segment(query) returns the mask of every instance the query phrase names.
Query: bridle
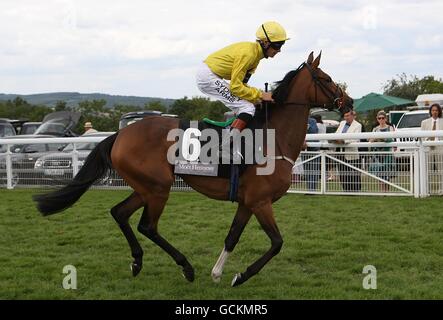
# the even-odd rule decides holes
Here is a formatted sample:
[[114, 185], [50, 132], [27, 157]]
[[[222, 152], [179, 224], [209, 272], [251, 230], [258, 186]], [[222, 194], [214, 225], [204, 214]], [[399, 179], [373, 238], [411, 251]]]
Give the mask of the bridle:
[[[291, 101], [287, 101], [282, 104], [287, 105], [299, 105], [312, 107], [321, 105], [317, 102], [318, 92], [319, 88], [325, 96], [329, 98], [332, 103], [340, 110], [344, 107], [344, 92], [337, 84], [335, 92], [325, 85], [324, 81], [328, 82], [332, 82], [332, 79], [330, 77], [326, 78], [321, 78], [313, 68], [307, 63], [303, 62], [296, 70], [297, 74], [305, 67], [310, 71], [311, 76], [314, 83], [315, 91], [315, 103], [305, 102]], [[294, 166], [295, 164], [295, 160], [283, 155], [271, 157], [275, 160], [286, 160]], [[277, 147], [281, 150], [277, 140]], [[267, 111], [266, 114], [267, 117]]]
[[314, 83], [315, 93], [315, 102], [311, 103], [307, 102], [287, 101], [282, 104], [289, 105], [302, 105], [311, 107], [321, 105], [317, 103], [318, 93], [319, 88], [325, 96], [329, 98], [333, 105], [337, 107], [340, 111], [344, 106], [344, 92], [337, 84], [335, 92], [330, 89], [327, 85], [325, 85], [324, 81], [328, 82], [332, 82], [332, 79], [330, 77], [326, 78], [321, 78], [313, 68], [307, 63], [303, 62], [297, 69], [299, 71], [305, 67], [309, 70], [311, 76]]

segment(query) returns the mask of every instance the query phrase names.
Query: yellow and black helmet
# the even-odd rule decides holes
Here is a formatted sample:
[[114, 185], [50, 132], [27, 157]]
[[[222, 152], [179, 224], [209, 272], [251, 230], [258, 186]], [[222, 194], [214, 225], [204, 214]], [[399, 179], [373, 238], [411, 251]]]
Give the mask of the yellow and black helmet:
[[258, 29], [256, 33], [257, 40], [266, 41], [272, 44], [278, 44], [280, 48], [288, 39], [285, 29], [278, 23], [274, 21], [269, 21], [262, 24]]

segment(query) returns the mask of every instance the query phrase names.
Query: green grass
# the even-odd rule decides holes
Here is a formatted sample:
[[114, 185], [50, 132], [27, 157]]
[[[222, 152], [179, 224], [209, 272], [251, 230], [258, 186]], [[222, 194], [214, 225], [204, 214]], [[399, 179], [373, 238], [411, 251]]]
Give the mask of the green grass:
[[[39, 215], [31, 199], [34, 190], [19, 190], [9, 191], [2, 189], [0, 193], [0, 299], [443, 299], [443, 226], [442, 199], [437, 197], [422, 199], [398, 197], [356, 197], [287, 195], [274, 205], [276, 219], [285, 241], [281, 252], [257, 275], [239, 287], [231, 288], [230, 283], [234, 274], [242, 271], [269, 248], [270, 242], [254, 218], [248, 225], [236, 249], [227, 262], [221, 283], [213, 284], [210, 274], [213, 265], [217, 259], [235, 211], [235, 204], [211, 200], [193, 192], [172, 193], [159, 225], [160, 233], [185, 254], [196, 269], [195, 283], [189, 283], [181, 276], [181, 270], [166, 253], [136, 232], [145, 252], [144, 268], [138, 277], [133, 278], [129, 269], [131, 258], [128, 245], [109, 213], [109, 209], [127, 195], [128, 191], [89, 190], [74, 207], [60, 214], [46, 218]], [[78, 290], [63, 290], [63, 267], [69, 264], [75, 265], [78, 275]], [[377, 269], [377, 290], [364, 290], [362, 269], [365, 265], [374, 265]], [[133, 227], [137, 224], [141, 211], [137, 211], [131, 220]]]

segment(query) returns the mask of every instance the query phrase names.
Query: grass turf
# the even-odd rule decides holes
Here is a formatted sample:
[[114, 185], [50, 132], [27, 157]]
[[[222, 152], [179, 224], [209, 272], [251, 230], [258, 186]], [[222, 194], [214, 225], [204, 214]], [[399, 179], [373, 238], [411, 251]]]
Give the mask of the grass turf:
[[[254, 218], [248, 224], [237, 247], [227, 262], [221, 283], [215, 285], [210, 276], [211, 269], [223, 247], [223, 243], [235, 211], [235, 204], [208, 199], [194, 192], [172, 193], [159, 225], [160, 233], [186, 255], [195, 268], [196, 276], [194, 283], [189, 283], [181, 276], [181, 270], [168, 255], [135, 230], [145, 252], [143, 269], [137, 278], [133, 278], [129, 269], [131, 258], [128, 245], [109, 213], [109, 209], [128, 195], [130, 191], [114, 191], [92, 190], [87, 192], [76, 205], [63, 213], [48, 217], [40, 216], [30, 198], [36, 190], [19, 190], [9, 191], [2, 189], [0, 193], [0, 299], [443, 299], [443, 241], [443, 214], [441, 198], [368, 197], [287, 195], [274, 205], [275, 216], [285, 242], [280, 253], [270, 261], [260, 273], [239, 287], [231, 288], [230, 283], [234, 274], [242, 271], [269, 248], [270, 242]], [[62, 289], [63, 267], [70, 264], [77, 268], [78, 290]], [[362, 271], [365, 265], [374, 265], [377, 269], [377, 290], [365, 290], [362, 286], [364, 275]], [[141, 213], [139, 209], [130, 222], [135, 229]]]

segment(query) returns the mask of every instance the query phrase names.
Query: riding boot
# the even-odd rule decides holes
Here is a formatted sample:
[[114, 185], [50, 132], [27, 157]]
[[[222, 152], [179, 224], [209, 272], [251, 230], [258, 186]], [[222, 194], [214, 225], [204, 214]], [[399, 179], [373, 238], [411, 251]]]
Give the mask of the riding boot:
[[[220, 147], [222, 154], [222, 163], [230, 163], [231, 157], [232, 156], [233, 163], [239, 163], [242, 157], [241, 150], [240, 138], [238, 138], [242, 130], [246, 127], [248, 122], [252, 117], [250, 114], [242, 113], [234, 121], [231, 126], [229, 134], [224, 138]], [[229, 152], [230, 146], [232, 142], [232, 152]]]

